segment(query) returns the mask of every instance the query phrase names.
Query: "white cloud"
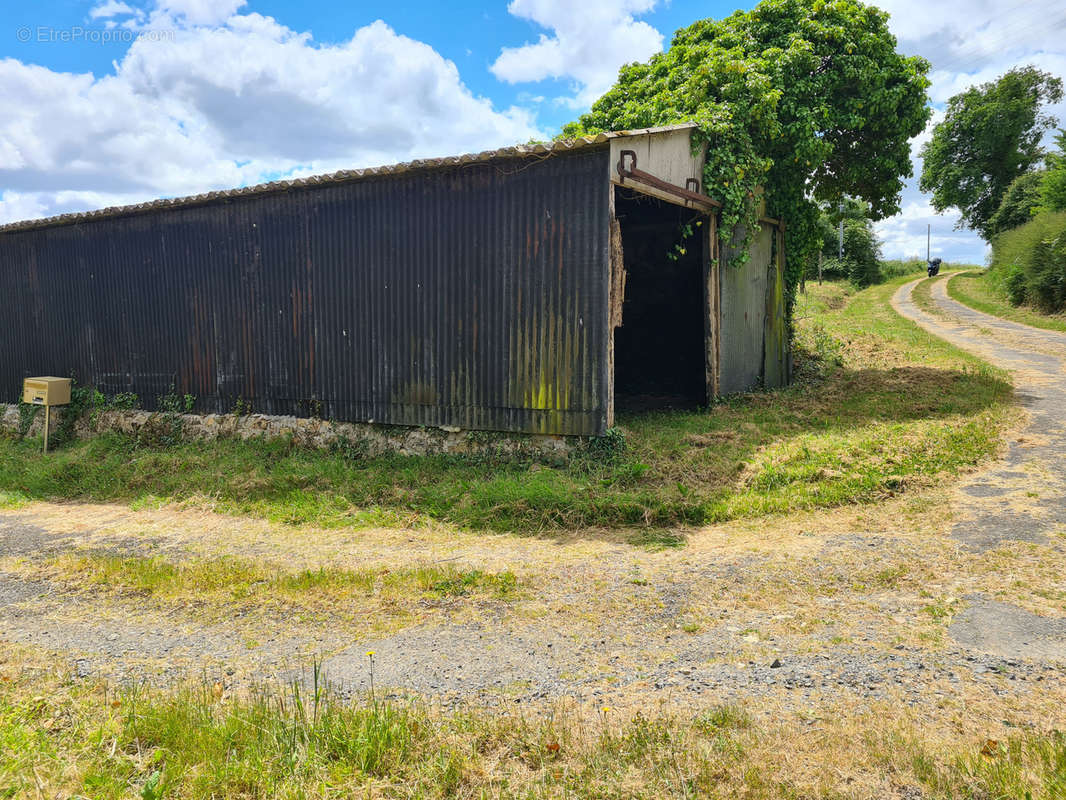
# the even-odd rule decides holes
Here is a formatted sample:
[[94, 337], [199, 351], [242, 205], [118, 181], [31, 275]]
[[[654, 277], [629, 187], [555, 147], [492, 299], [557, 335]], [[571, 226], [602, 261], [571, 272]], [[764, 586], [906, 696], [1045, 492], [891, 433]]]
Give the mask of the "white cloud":
[[946, 3], [931, 3], [914, 0], [880, 0], [875, 4], [891, 14], [891, 28], [903, 45], [933, 61], [934, 67], [952, 72], [974, 72], [996, 62], [1002, 63], [1043, 51], [1061, 51], [1066, 28], [1066, 12], [1058, 0], [971, 0], [962, 7]]
[[509, 83], [537, 82], [547, 79], [572, 79], [574, 96], [559, 99], [575, 108], [587, 107], [612, 85], [621, 66], [626, 63], [645, 60], [662, 49], [663, 35], [648, 23], [636, 20], [634, 16], [650, 11], [658, 0], [621, 0], [609, 3], [573, 3], [562, 0], [514, 0], [507, 6], [510, 13], [552, 31], [553, 35], [541, 34], [537, 42], [503, 49], [490, 69], [496, 77]]
[[0, 224], [13, 221], [36, 218], [45, 215], [48, 207], [35, 196], [8, 191], [0, 193]]
[[[1060, 0], [975, 0], [964, 7], [913, 0], [878, 0], [876, 4], [891, 13], [890, 28], [897, 35], [901, 52], [925, 56], [932, 63], [930, 96], [938, 110], [933, 123], [943, 118], [942, 106], [950, 97], [970, 87], [993, 80], [1014, 67], [1030, 64], [1066, 79], [1066, 8]], [[903, 214], [877, 224], [887, 257], [903, 257], [926, 252], [926, 223], [933, 225], [933, 253], [947, 259], [982, 263], [988, 248], [975, 232], [953, 230], [960, 216], [954, 209], [938, 216], [928, 204], [928, 197], [918, 192], [917, 177], [909, 181], [903, 193]], [[932, 124], [911, 143], [916, 177], [921, 172], [920, 147], [930, 137]], [[1066, 126], [1066, 102], [1047, 109]]]
[[222, 24], [234, 17], [238, 10], [247, 5], [247, 0], [157, 0], [157, 7], [150, 16], [149, 27], [169, 27], [175, 25], [200, 26], [213, 26]]
[[927, 250], [927, 230], [931, 231], [930, 240], [930, 250], [932, 257], [939, 257], [946, 261], [984, 264], [988, 249], [984, 242], [965, 231], [954, 230], [951, 224], [946, 222], [944, 216], [936, 214], [926, 198], [915, 191], [911, 196], [917, 198], [905, 202], [901, 214], [875, 224], [885, 258], [925, 258]]
[[[294, 173], [308, 174], [486, 149], [542, 136], [528, 111], [515, 108], [501, 110], [466, 89], [454, 64], [424, 43], [399, 35], [380, 20], [356, 31], [350, 40], [336, 45], [316, 45], [310, 34], [294, 32], [267, 16], [230, 13], [239, 4], [165, 0], [152, 12], [150, 26], [159, 25], [165, 14], [174, 28], [174, 38], [137, 40], [108, 76], [62, 73], [8, 58], [0, 64], [0, 187], [0, 220], [7, 221], [254, 183]], [[229, 14], [222, 25], [210, 26], [194, 21], [211, 18], [212, 9]]]
[[108, 0], [91, 9], [89, 13], [89, 18], [93, 20], [104, 19], [110, 19], [117, 16], [135, 15], [139, 12], [124, 2], [117, 0]]

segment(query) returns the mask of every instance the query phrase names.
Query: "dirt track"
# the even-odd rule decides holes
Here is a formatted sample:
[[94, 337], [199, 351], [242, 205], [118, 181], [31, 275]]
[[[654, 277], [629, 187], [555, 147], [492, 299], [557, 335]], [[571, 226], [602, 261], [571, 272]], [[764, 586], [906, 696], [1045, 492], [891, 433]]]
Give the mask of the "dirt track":
[[[368, 685], [368, 650], [374, 650], [376, 684], [454, 702], [515, 703], [568, 697], [620, 707], [707, 705], [729, 699], [755, 703], [771, 713], [865, 700], [896, 701], [910, 705], [1009, 703], [1030, 713], [1060, 714], [1066, 695], [1066, 637], [1062, 579], [1064, 494], [1064, 338], [989, 319], [937, 297], [959, 320], [929, 316], [909, 302], [910, 284], [896, 298], [899, 310], [934, 332], [1014, 371], [1033, 420], [1002, 461], [954, 490], [894, 498], [884, 504], [721, 525], [693, 533], [686, 548], [651, 553], [590, 530], [560, 540], [483, 535], [445, 529], [322, 531], [192, 511], [37, 503], [0, 514], [0, 640], [53, 654], [79, 677], [164, 682], [206, 674], [232, 688], [294, 676], [321, 656], [328, 678], [353, 692]], [[353, 617], [340, 602], [310, 614], [240, 604], [175, 603], [62, 582], [48, 571], [56, 553], [160, 555], [172, 561], [236, 556], [283, 567], [448, 564], [474, 569], [515, 571], [520, 587], [514, 599], [415, 600], [401, 613], [389, 607]]]
[[931, 296], [941, 313], [932, 315], [915, 306], [910, 294], [916, 282], [902, 286], [893, 299], [897, 310], [934, 334], [1012, 373], [1017, 395], [1030, 414], [1029, 425], [1010, 445], [1007, 454], [995, 468], [961, 484], [955, 507], [963, 517], [953, 526], [952, 535], [971, 548], [987, 550], [1008, 539], [1047, 543], [1047, 533], [1066, 522], [1066, 334], [1038, 329], [993, 317], [960, 304], [947, 296], [947, 279], [933, 282]]

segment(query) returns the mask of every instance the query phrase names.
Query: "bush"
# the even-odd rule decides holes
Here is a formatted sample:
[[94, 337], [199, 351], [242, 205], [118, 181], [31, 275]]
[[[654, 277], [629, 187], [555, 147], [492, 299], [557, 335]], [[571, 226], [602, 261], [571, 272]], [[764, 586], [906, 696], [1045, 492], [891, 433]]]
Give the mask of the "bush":
[[[864, 276], [872, 282], [879, 283], [906, 275], [925, 274], [927, 267], [927, 263], [924, 259], [913, 258], [905, 260], [901, 259], [879, 260], [876, 272], [867, 269]], [[836, 258], [828, 258], [823, 261], [822, 268], [823, 278], [827, 280], [853, 280], [853, 275], [857, 272], [855, 264], [846, 256], [843, 261]], [[942, 268], [951, 266], [945, 263]]]
[[1040, 239], [1034, 246], [1029, 261], [1026, 290], [1027, 294], [1039, 309], [1048, 313], [1053, 313], [1066, 309], [1066, 219], [1057, 233], [1052, 237]]
[[869, 221], [852, 219], [844, 222], [844, 260], [849, 281], [859, 289], [882, 282], [880, 270], [880, 246]]
[[1025, 301], [1025, 289], [1026, 279], [1024, 270], [1018, 264], [1010, 264], [1007, 268], [1006, 274], [1003, 281], [1007, 296], [1010, 303], [1015, 306], [1021, 306]]
[[835, 258], [828, 258], [823, 260], [822, 269], [822, 275], [825, 280], [847, 280], [849, 269], [848, 261]]
[[990, 274], [991, 281], [1005, 293], [1013, 305], [1029, 304], [1046, 313], [1054, 313], [1066, 310], [1066, 212], [1041, 213], [1027, 224], [1001, 234], [994, 242]]
[[889, 280], [894, 278], [912, 274], [925, 273], [927, 269], [927, 261], [917, 258], [912, 258], [905, 260], [897, 259], [881, 261], [880, 270], [882, 280]]

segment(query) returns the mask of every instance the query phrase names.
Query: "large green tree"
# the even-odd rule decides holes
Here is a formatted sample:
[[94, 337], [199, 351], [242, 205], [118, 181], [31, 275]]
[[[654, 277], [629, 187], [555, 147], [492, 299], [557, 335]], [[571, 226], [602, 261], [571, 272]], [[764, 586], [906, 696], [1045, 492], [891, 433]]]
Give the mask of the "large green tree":
[[980, 232], [987, 240], [995, 234], [992, 220], [1012, 182], [1039, 162], [1044, 155], [1039, 143], [1045, 132], [1054, 127], [1055, 118], [1041, 112], [1042, 105], [1062, 99], [1062, 80], [1030, 66], [1010, 70], [998, 79], [969, 89], [950, 98], [944, 119], [934, 127], [932, 138], [922, 149], [923, 167], [919, 188], [932, 194], [932, 204], [938, 212], [955, 206], [961, 213], [960, 225]]
[[786, 220], [787, 280], [790, 310], [802, 268], [821, 248], [818, 200], [836, 200], [846, 195], [868, 201], [874, 219], [897, 213], [903, 178], [911, 174], [909, 139], [921, 132], [928, 118], [926, 99], [928, 62], [899, 54], [884, 12], [854, 0], [763, 0], [751, 11], [735, 13], [724, 20], [705, 19], [675, 33], [669, 49], [646, 62], [623, 66], [616, 84], [578, 120], [563, 128], [566, 136], [695, 120], [700, 138], [708, 144], [704, 184], [723, 204], [723, 226], [753, 231], [756, 189], [763, 187], [769, 213]]

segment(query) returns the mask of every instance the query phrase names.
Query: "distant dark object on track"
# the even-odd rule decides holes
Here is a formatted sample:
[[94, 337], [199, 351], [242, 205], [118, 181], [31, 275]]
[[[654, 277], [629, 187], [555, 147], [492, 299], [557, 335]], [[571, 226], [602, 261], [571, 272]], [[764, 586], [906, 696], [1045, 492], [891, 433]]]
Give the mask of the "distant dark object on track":
[[927, 268], [928, 276], [931, 277], [938, 275], [942, 261], [940, 258], [935, 258], [928, 261], [928, 266]]

